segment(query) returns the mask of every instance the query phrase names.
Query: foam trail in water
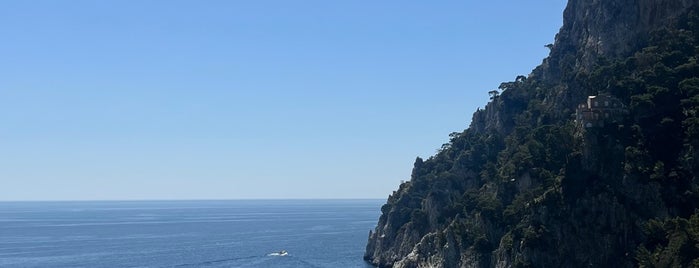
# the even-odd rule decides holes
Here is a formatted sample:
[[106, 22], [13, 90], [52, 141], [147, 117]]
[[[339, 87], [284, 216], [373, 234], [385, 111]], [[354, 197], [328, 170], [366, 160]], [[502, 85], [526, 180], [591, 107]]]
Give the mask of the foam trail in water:
[[174, 266], [175, 267], [198, 267], [207, 265], [211, 265], [225, 262], [238, 261], [238, 260], [251, 259], [259, 258], [259, 256], [248, 256], [250, 257], [246, 257], [232, 258], [215, 260], [193, 263], [182, 264]]

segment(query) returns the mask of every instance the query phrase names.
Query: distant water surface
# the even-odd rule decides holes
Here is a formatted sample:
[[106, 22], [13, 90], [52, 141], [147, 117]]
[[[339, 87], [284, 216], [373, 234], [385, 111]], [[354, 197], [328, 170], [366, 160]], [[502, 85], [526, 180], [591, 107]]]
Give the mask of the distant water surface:
[[[119, 201], [97, 202], [0, 202], [0, 267], [372, 267], [363, 262], [362, 258], [369, 230], [375, 227], [383, 200], [232, 200], [228, 201]], [[287, 249], [287, 257], [272, 253]]]

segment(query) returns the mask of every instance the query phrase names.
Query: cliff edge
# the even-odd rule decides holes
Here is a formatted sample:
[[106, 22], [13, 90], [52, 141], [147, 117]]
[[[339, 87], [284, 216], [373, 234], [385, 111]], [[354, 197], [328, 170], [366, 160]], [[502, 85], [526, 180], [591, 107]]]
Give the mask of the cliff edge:
[[570, 0], [564, 14], [564, 22], [548, 57], [528, 75], [502, 84], [485, 109], [475, 112], [470, 126], [462, 132], [450, 134], [450, 141], [429, 159], [416, 158], [410, 181], [401, 184], [382, 207], [377, 227], [370, 232], [364, 259], [380, 267], [631, 267], [699, 265], [699, 193], [699, 25], [699, 0]]

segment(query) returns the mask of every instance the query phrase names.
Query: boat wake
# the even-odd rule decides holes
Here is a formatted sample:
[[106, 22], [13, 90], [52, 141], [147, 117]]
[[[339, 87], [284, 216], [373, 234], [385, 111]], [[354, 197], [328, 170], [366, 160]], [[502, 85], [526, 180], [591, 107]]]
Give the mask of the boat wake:
[[207, 266], [225, 263], [234, 262], [249, 259], [253, 259], [260, 258], [257, 256], [248, 256], [250, 257], [246, 257], [232, 258], [224, 259], [212, 260], [194, 263], [187, 263], [174, 266], [175, 267], [196, 267]]
[[[285, 251], [281, 251], [279, 252], [274, 252], [261, 256], [254, 256], [235, 258], [222, 259], [205, 261], [193, 263], [182, 264], [174, 266], [173, 268], [179, 268], [220, 267], [270, 267], [279, 266], [281, 262], [285, 264], [281, 267], [297, 267], [320, 268], [324, 267], [302, 259], [297, 256], [291, 255]], [[278, 258], [276, 257], [288, 256], [288, 258]]]

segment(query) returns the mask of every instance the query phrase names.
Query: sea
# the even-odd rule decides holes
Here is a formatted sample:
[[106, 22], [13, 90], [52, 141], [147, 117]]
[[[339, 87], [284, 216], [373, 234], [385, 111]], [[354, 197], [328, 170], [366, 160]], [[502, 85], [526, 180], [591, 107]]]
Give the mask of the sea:
[[257, 267], [371, 267], [362, 258], [369, 233], [376, 225], [383, 200], [217, 200], [213, 201], [104, 201], [36, 202], [0, 202], [0, 267]]

